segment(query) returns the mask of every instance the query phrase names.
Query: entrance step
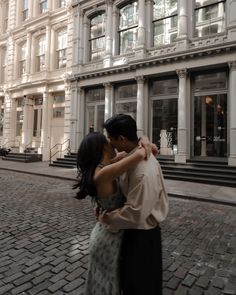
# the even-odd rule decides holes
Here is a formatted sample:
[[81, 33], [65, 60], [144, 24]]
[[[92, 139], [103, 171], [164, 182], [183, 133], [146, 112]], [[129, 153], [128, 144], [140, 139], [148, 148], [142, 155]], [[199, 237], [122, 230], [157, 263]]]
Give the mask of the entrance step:
[[65, 155], [64, 158], [57, 158], [56, 160], [49, 164], [49, 166], [58, 167], [66, 168], [70, 168], [72, 169], [77, 167], [77, 153], [72, 153], [69, 155]]
[[9, 154], [3, 157], [2, 156], [2, 160], [11, 161], [22, 162], [26, 163], [42, 161], [42, 154], [30, 153], [14, 153], [10, 152]]
[[179, 163], [175, 163], [173, 157], [172, 159], [168, 158], [157, 157], [162, 168], [163, 174], [166, 179], [171, 179], [176, 180], [196, 182], [225, 186], [236, 187], [236, 167], [228, 166], [226, 162], [221, 160], [217, 161], [205, 161], [191, 160], [187, 161], [187, 163], [183, 164]]

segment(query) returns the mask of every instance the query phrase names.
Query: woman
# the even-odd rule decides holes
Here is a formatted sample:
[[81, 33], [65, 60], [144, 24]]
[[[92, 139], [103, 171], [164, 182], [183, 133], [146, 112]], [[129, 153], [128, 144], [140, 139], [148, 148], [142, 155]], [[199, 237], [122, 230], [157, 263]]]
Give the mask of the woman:
[[[77, 199], [83, 199], [89, 194], [99, 210], [113, 210], [122, 206], [125, 201], [125, 197], [122, 193], [119, 184], [119, 176], [142, 160], [147, 156], [146, 151], [143, 147], [138, 148], [135, 152], [130, 155], [125, 157], [118, 161], [113, 163], [114, 159], [116, 155], [114, 150], [104, 135], [98, 132], [91, 132], [83, 140], [79, 148], [77, 162], [79, 174], [79, 180], [76, 186], [80, 189], [77, 194]], [[119, 256], [122, 238], [122, 231], [116, 232], [109, 232], [102, 223], [97, 222], [91, 234], [90, 241], [90, 256], [88, 268], [88, 275], [86, 284], [85, 295], [120, 295], [119, 280]]]

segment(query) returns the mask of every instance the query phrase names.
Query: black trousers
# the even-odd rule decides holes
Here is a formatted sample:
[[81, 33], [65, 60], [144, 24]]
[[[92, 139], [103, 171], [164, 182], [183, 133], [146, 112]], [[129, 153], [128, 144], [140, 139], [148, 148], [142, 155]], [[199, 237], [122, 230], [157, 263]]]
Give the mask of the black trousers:
[[128, 229], [124, 231], [124, 237], [121, 252], [121, 283], [122, 295], [162, 295], [162, 259], [161, 236], [161, 231], [159, 227], [150, 230]]

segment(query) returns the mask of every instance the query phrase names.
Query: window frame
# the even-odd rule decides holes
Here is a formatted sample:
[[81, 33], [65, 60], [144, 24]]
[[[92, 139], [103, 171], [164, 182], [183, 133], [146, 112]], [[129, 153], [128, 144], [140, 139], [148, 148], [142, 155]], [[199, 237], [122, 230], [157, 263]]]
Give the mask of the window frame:
[[[194, 23], [193, 21], [194, 29], [193, 36], [196, 38], [206, 37], [224, 32], [226, 28], [226, 5], [225, 7], [226, 0], [216, 0], [213, 2], [205, 5], [201, 5], [198, 7], [196, 7], [196, 0], [195, 0], [194, 7]], [[207, 8], [210, 7], [217, 6], [221, 3], [223, 3], [224, 7], [224, 13], [221, 17], [217, 16], [218, 19], [221, 19], [223, 27], [222, 31], [215, 33], [211, 33], [200, 36], [197, 36], [197, 27], [199, 27], [204, 26], [200, 24], [204, 22], [205, 23], [209, 25], [207, 26], [201, 27], [204, 29], [205, 27], [209, 29], [211, 25], [211, 21], [212, 19], [205, 20], [201, 22], [197, 25], [197, 23], [196, 12]], [[214, 21], [213, 24], [215, 23]]]
[[[91, 35], [91, 30], [92, 26], [91, 23], [93, 19], [101, 15], [103, 15], [105, 21], [106, 17], [105, 19], [106, 14], [104, 10], [102, 10], [97, 13], [92, 15], [89, 19], [89, 36], [88, 40], [89, 44], [89, 59], [90, 61], [94, 61], [99, 60], [103, 58], [105, 54], [105, 41], [106, 28], [104, 28], [104, 32], [101, 34], [97, 36], [92, 38]], [[102, 39], [104, 40], [104, 44], [103, 49], [97, 50], [98, 51], [92, 51], [92, 42], [100, 39], [101, 41]], [[100, 52], [100, 51], [102, 52], [103, 50], [103, 55], [101, 55], [101, 58], [92, 58], [94, 52], [94, 54]], [[99, 49], [97, 46], [96, 49]], [[102, 22], [101, 23], [102, 25]]]
[[22, 77], [25, 73], [26, 75], [26, 59], [27, 53], [26, 55], [27, 47], [27, 43], [28, 42], [24, 41], [20, 43], [19, 48], [19, 60], [18, 58], [19, 64], [18, 62], [19, 66], [19, 77]]
[[[39, 0], [38, 4], [39, 6], [39, 13], [42, 14], [47, 12], [48, 10], [48, 0]], [[44, 6], [45, 4], [45, 8]]]
[[[44, 35], [42, 35], [38, 37], [36, 43], [38, 45], [36, 53], [36, 72], [39, 72], [46, 69], [46, 36]], [[44, 50], [43, 54], [40, 54], [40, 40], [41, 40], [44, 39], [44, 41], [42, 45], [44, 49]], [[44, 62], [41, 61], [43, 60]]]
[[22, 4], [22, 12], [21, 10], [22, 16], [22, 21], [27, 21], [25, 20], [29, 19], [29, 4], [28, 0], [21, 0], [23, 1]]
[[120, 55], [126, 54], [129, 53], [134, 52], [135, 46], [134, 44], [132, 47], [132, 49], [127, 51], [123, 52], [121, 46], [121, 34], [126, 32], [131, 31], [135, 29], [137, 30], [136, 32], [138, 35], [138, 21], [137, 19], [137, 23], [123, 28], [120, 28], [121, 15], [120, 10], [126, 7], [127, 7], [132, 4], [137, 3], [137, 10], [139, 13], [139, 5], [138, 1], [132, 1], [127, 3], [126, 3], [119, 7], [118, 6], [119, 11], [119, 15], [118, 30], [117, 29], [118, 37], [118, 51]]
[[[56, 60], [56, 64], [57, 64], [56, 68], [58, 69], [65, 68], [67, 64], [67, 58], [66, 54], [67, 50], [67, 29], [65, 28], [57, 32], [57, 37]], [[61, 43], [59, 40], [60, 36], [62, 36], [62, 40], [66, 35], [66, 42], [65, 47], [60, 48], [59, 44]], [[64, 53], [61, 59], [60, 57], [60, 53]], [[60, 66], [60, 62], [62, 62], [62, 66]], [[63, 46], [64, 44], [64, 42], [62, 42]]]
[[[176, 17], [177, 19], [177, 26], [175, 28], [177, 29], [171, 28], [171, 30], [176, 31], [176, 39], [178, 36], [178, 3], [179, 5], [178, 1], [176, 1], [177, 5], [177, 8], [175, 13], [170, 14], [166, 14], [162, 16], [159, 18], [154, 18], [154, 9], [153, 10], [152, 30], [153, 32], [153, 44], [155, 47], [169, 45], [176, 41], [171, 41], [171, 38], [168, 39], [170, 39], [168, 43], [163, 42], [159, 44], [155, 44], [155, 24], [159, 22], [166, 21], [164, 20], [170, 19], [170, 21]], [[154, 1], [153, 8], [154, 8], [155, 2]], [[160, 34], [163, 35], [165, 34]]]

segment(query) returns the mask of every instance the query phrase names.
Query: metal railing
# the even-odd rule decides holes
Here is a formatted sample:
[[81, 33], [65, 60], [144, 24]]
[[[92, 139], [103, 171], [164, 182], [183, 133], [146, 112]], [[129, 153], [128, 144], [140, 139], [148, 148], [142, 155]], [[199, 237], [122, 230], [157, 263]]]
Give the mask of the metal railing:
[[[62, 143], [58, 143], [53, 146], [50, 150], [49, 160], [50, 164], [52, 162], [52, 158], [57, 154], [59, 153], [60, 157], [59, 155], [60, 159], [62, 157], [62, 153], [66, 151], [67, 151], [68, 156], [71, 152], [70, 141], [70, 139], [67, 139], [66, 141]], [[67, 146], [64, 150], [63, 148], [67, 143]], [[57, 149], [56, 150], [56, 151], [53, 150]]]

